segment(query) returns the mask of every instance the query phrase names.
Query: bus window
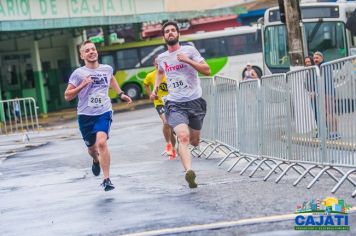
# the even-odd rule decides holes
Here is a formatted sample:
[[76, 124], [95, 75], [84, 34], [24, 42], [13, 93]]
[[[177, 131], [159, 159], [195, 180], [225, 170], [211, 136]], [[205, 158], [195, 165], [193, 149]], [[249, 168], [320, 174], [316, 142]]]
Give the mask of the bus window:
[[140, 61], [138, 56], [138, 52], [137, 48], [133, 48], [135, 49], [128, 49], [117, 51], [116, 55], [117, 57], [117, 67], [119, 70], [135, 68], [139, 67], [140, 63], [139, 63]]
[[164, 45], [159, 45], [155, 46], [151, 46], [145, 47], [140, 48], [141, 64], [142, 67], [148, 67], [153, 66], [153, 59], [155, 55], [158, 55], [162, 53], [166, 50]]
[[307, 36], [308, 46], [308, 52], [311, 56], [315, 51], [321, 51], [324, 55], [326, 61], [329, 61], [343, 57], [347, 55], [347, 51], [345, 47], [346, 43], [345, 31], [344, 24], [340, 22], [318, 22], [314, 23], [305, 23], [304, 28], [305, 28], [305, 32]]
[[228, 55], [231, 56], [236, 55], [240, 55], [254, 53], [258, 53], [262, 51], [262, 48], [261, 41], [257, 38], [255, 33], [250, 33], [252, 34], [245, 34], [226, 37], [227, 46], [228, 50]]
[[264, 39], [265, 39], [264, 43], [265, 51], [264, 55], [266, 64], [270, 68], [289, 68], [289, 59], [287, 51], [287, 40], [286, 29], [284, 25], [277, 25], [279, 26], [275, 26], [267, 27], [264, 33]]
[[102, 64], [106, 64], [110, 65], [113, 69], [115, 69], [115, 65], [113, 56], [111, 55], [104, 55], [102, 56], [101, 57], [101, 62]]
[[205, 58], [206, 59], [217, 57], [222, 57], [226, 56], [225, 44], [225, 40], [222, 38], [208, 38], [210, 39], [205, 39], [194, 41], [194, 44], [198, 51], [200, 52], [201, 56]]

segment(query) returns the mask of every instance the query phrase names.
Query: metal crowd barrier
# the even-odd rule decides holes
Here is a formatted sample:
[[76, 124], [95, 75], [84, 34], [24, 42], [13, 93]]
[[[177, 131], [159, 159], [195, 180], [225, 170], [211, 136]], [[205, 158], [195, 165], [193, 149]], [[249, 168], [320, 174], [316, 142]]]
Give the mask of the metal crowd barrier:
[[[207, 80], [202, 79], [203, 96], [208, 104], [207, 112], [202, 131], [203, 140], [210, 139], [212, 142], [205, 147], [198, 156], [202, 156], [206, 151], [210, 152], [204, 157], [209, 158], [213, 152], [220, 151], [226, 154], [227, 158], [232, 155], [236, 156], [237, 151], [232, 147], [237, 146], [237, 135], [236, 130], [238, 129], [237, 124], [237, 115], [235, 111], [237, 108], [237, 95], [238, 85], [237, 81], [222, 77], [215, 76], [207, 82]], [[223, 122], [215, 122], [217, 121], [225, 121]]]
[[39, 126], [36, 103], [34, 98], [31, 97], [27, 98], [20, 98], [5, 100], [0, 101], [0, 134], [13, 134], [18, 133], [38, 131], [39, 130]]
[[261, 81], [261, 100], [263, 111], [262, 109], [260, 115], [262, 118], [262, 125], [260, 130], [262, 134], [262, 148], [261, 152], [264, 157], [272, 157], [284, 160], [286, 159], [288, 154], [287, 143], [282, 141], [282, 137], [286, 137], [289, 131], [287, 125], [289, 108], [288, 110], [289, 94], [285, 74], [277, 74], [264, 77]]
[[214, 85], [213, 77], [201, 77], [201, 85], [203, 92], [204, 90], [202, 97], [206, 100], [207, 104], [207, 111], [206, 115], [204, 119], [204, 123], [201, 132], [201, 137], [203, 137], [200, 141], [206, 143], [204, 150], [200, 150], [196, 147], [191, 150], [192, 154], [197, 157], [202, 157], [200, 156], [205, 155], [206, 150], [210, 150], [210, 154], [206, 157], [208, 158], [215, 151], [214, 146], [215, 146], [214, 137], [214, 131], [213, 126], [214, 128], [214, 122], [216, 118], [214, 116], [214, 107], [213, 107], [215, 96]]
[[[275, 181], [277, 183], [292, 169], [299, 175], [293, 184], [295, 186], [308, 176], [313, 178], [306, 188], [310, 188], [325, 174], [337, 183], [331, 192], [335, 193], [346, 180], [355, 188], [356, 184], [352, 178], [356, 170], [356, 55], [323, 64], [320, 69], [316, 66], [308, 67], [283, 74], [276, 74], [262, 77], [261, 80], [255, 80], [239, 82], [234, 78], [217, 76], [209, 80], [202, 80], [203, 96], [208, 101], [208, 112], [202, 132], [202, 137], [208, 144], [204, 150], [200, 152], [198, 156], [205, 155], [207, 159], [215, 152], [223, 151], [225, 155], [218, 165], [222, 164], [230, 157], [236, 157], [235, 162], [228, 168], [230, 172], [241, 159], [247, 160], [247, 164], [239, 174], [242, 174], [253, 165], [257, 165], [250, 173], [250, 177], [265, 167], [271, 169], [264, 178], [266, 182], [274, 173], [281, 172]], [[351, 196], [356, 197], [356, 189]]]
[[226, 146], [235, 147], [237, 146], [237, 133], [238, 129], [237, 122], [237, 115], [236, 110], [238, 109], [237, 102], [237, 95], [238, 85], [237, 81], [229, 79], [225, 77], [214, 77], [214, 84], [216, 95], [214, 100], [213, 105], [215, 109], [214, 112], [216, 120], [222, 122], [216, 122], [214, 133], [215, 137], [215, 141], [225, 144]]
[[[324, 93], [324, 101], [322, 100], [320, 104], [325, 103], [325, 109], [321, 115], [326, 117], [321, 120], [324, 132], [325, 146], [323, 153], [325, 157], [324, 165], [323, 169], [308, 186], [309, 189], [324, 173], [328, 173], [331, 169], [341, 174], [342, 178], [338, 180], [334, 178], [337, 184], [332, 190], [333, 194], [347, 179], [355, 188], [356, 184], [350, 177], [351, 173], [356, 173], [356, 158], [355, 154], [356, 148], [356, 116], [355, 112], [356, 92], [356, 56], [353, 56], [326, 63], [321, 66], [321, 73], [322, 79], [320, 85], [325, 87], [325, 89], [321, 89], [321, 93]], [[341, 166], [351, 167], [352, 169], [345, 173], [339, 168]], [[356, 189], [351, 196], [356, 197]]]
[[[240, 154], [248, 161], [248, 165], [240, 172], [241, 175], [251, 166], [261, 159], [261, 134], [260, 130], [261, 120], [260, 122], [261, 116], [259, 116], [261, 107], [260, 105], [261, 99], [259, 92], [260, 90], [260, 80], [247, 80], [239, 83], [237, 110], [238, 123], [239, 129], [237, 133], [238, 138], [238, 142], [237, 146]], [[241, 161], [238, 159], [229, 167], [228, 171], [230, 171]], [[260, 166], [256, 167], [259, 168]]]
[[[275, 74], [270, 76], [266, 76], [261, 79], [260, 91], [259, 91], [261, 103], [259, 111], [260, 121], [261, 149], [260, 154], [261, 152], [262, 159], [258, 166], [262, 166], [263, 164], [271, 162], [274, 166], [264, 179], [266, 181], [278, 169], [282, 171], [281, 166], [286, 164], [285, 160], [288, 158], [288, 143], [286, 138], [290, 130], [288, 129], [290, 122], [290, 111], [289, 107], [290, 101], [290, 93], [286, 81], [286, 74]], [[256, 169], [250, 173], [250, 178], [258, 170]]]
[[213, 88], [214, 90], [213, 82], [213, 78], [211, 77], [205, 77], [201, 78], [201, 85], [202, 89], [204, 92], [202, 97], [206, 100], [207, 104], [207, 111], [206, 115], [204, 119], [204, 123], [203, 127], [201, 131], [201, 135], [207, 140], [214, 140], [214, 134], [213, 125], [214, 127], [213, 120], [213, 115], [212, 111], [214, 100], [214, 93]]

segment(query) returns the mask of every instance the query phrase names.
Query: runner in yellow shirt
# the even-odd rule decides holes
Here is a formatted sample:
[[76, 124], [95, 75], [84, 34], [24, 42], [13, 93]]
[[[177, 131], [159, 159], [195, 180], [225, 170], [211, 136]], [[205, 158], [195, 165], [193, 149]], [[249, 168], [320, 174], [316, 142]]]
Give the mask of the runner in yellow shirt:
[[[166, 145], [165, 151], [169, 157], [169, 159], [173, 159], [176, 157], [175, 142], [175, 138], [171, 129], [169, 126], [165, 117], [164, 101], [164, 97], [168, 95], [168, 90], [165, 76], [160, 85], [158, 90], [156, 99], [153, 100], [154, 105], [163, 123], [163, 134], [167, 144]], [[151, 96], [151, 88], [153, 85], [154, 87], [157, 68], [156, 58], [155, 56], [154, 61], [155, 70], [149, 73], [144, 80], [144, 86], [147, 93], [150, 98]]]

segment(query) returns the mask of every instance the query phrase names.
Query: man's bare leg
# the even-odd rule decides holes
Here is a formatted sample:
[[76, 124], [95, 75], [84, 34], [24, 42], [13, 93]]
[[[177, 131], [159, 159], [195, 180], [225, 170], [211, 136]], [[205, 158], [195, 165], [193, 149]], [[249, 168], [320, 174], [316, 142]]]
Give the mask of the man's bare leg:
[[174, 149], [175, 149], [176, 143], [176, 138], [172, 129], [171, 129], [170, 133], [171, 131], [171, 142]]
[[89, 155], [93, 158], [92, 171], [92, 172], [94, 176], [98, 176], [100, 175], [100, 171], [99, 154], [98, 149], [96, 145], [95, 144], [90, 147], [88, 147], [88, 151]]
[[166, 143], [167, 143], [166, 148], [166, 153], [170, 156], [174, 158], [175, 158], [175, 138], [173, 134], [172, 130], [168, 124], [164, 114], [161, 114], [160, 117], [163, 123], [163, 132]]
[[190, 131], [190, 144], [195, 147], [199, 146], [200, 140], [200, 130], [197, 130], [190, 128], [189, 127]]
[[179, 143], [179, 152], [183, 166], [186, 171], [185, 178], [188, 183], [190, 188], [195, 188], [198, 186], [195, 182], [196, 175], [195, 174], [193, 170], [191, 170], [191, 154], [189, 148], [190, 138], [190, 134], [189, 130], [188, 125], [184, 124], [180, 124], [174, 128], [174, 132], [176, 133]]
[[191, 155], [189, 149], [189, 130], [188, 125], [184, 124], [180, 124], [174, 128], [174, 132], [176, 133], [179, 143], [179, 152], [183, 166], [186, 171], [191, 169]]
[[98, 147], [99, 153], [99, 160], [101, 168], [103, 171], [103, 181], [102, 186], [104, 190], [105, 191], [109, 191], [114, 189], [115, 188], [111, 181], [109, 177], [110, 163], [110, 153], [108, 149], [107, 140], [107, 135], [105, 132], [99, 131], [101, 132], [97, 132], [96, 137], [96, 144], [94, 144]]
[[88, 148], [88, 152], [91, 157], [92, 157], [95, 162], [99, 162], [99, 153], [97, 148], [95, 144], [93, 146], [89, 147]]
[[97, 131], [96, 138], [96, 144], [94, 144], [98, 147], [99, 153], [99, 160], [101, 168], [103, 171], [103, 177], [104, 179], [109, 178], [110, 159], [110, 155], [107, 144], [107, 134], [104, 132], [100, 132], [102, 131], [98, 132]]

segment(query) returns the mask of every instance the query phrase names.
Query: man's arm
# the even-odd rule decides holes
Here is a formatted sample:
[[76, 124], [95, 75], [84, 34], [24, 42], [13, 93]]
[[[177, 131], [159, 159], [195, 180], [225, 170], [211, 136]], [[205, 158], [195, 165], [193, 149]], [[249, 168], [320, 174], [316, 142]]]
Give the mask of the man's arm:
[[122, 92], [123, 92], [118, 84], [118, 83], [115, 77], [113, 75], [110, 81], [110, 85], [112, 89], [113, 88], [116, 93], [118, 94]]
[[149, 85], [148, 84], [144, 84], [144, 88], [149, 98], [151, 99], [151, 89]]
[[198, 62], [194, 61], [184, 54], [179, 53], [178, 55], [177, 53], [177, 59], [182, 62], [184, 62], [190, 65], [199, 72], [207, 76], [209, 76], [211, 72], [209, 65], [204, 61]]
[[158, 70], [157, 71], [155, 79], [155, 84], [152, 92], [150, 96], [150, 99], [153, 100], [158, 98], [157, 95], [158, 90], [159, 86], [161, 83], [163, 79], [164, 75], [164, 71]]
[[151, 94], [151, 90], [150, 86], [152, 83], [151, 77], [151, 73], [150, 73], [148, 74], [147, 74], [143, 82], [145, 91], [147, 94], [149, 98]]
[[67, 88], [64, 94], [65, 99], [66, 101], [70, 101], [76, 97], [81, 90], [89, 84], [92, 83], [92, 80], [90, 76], [88, 76], [79, 84], [80, 85], [76, 87], [72, 84], [68, 84]]
[[110, 82], [110, 85], [119, 96], [119, 98], [124, 101], [125, 101], [130, 104], [132, 101], [130, 97], [124, 94], [124, 92], [123, 92], [118, 84], [118, 83], [115, 77], [113, 75]]
[[152, 95], [151, 94], [151, 89], [149, 85], [145, 84], [144, 83], [144, 88], [148, 96]]

